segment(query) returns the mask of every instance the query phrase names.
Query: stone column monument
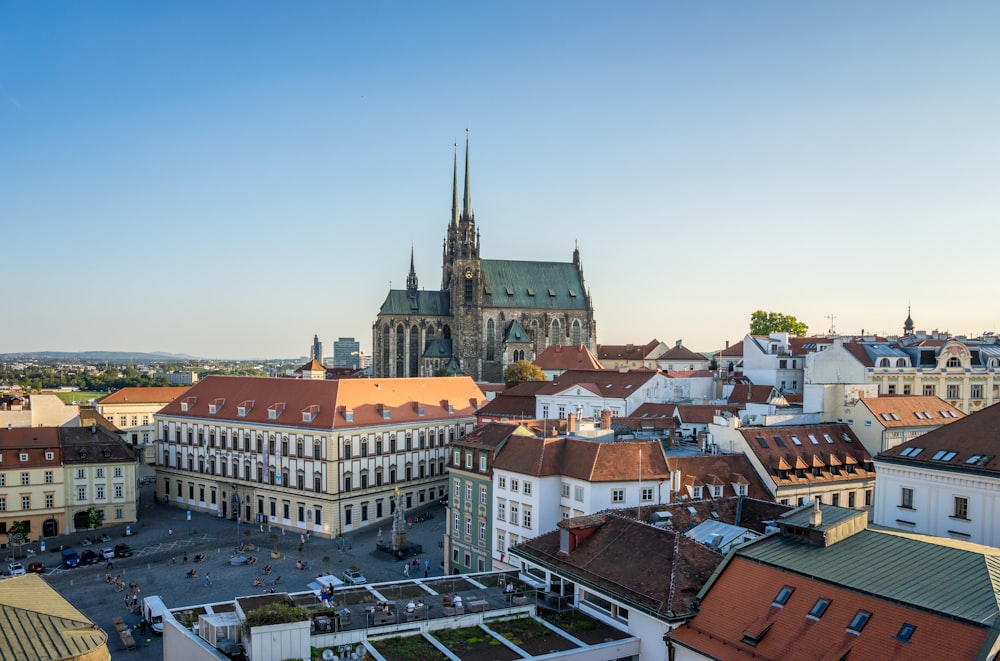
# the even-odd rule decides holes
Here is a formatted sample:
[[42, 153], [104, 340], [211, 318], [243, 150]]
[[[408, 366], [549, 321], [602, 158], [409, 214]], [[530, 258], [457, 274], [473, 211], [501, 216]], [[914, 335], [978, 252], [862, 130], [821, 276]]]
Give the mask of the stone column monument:
[[396, 552], [407, 547], [406, 534], [406, 526], [405, 515], [403, 505], [403, 498], [398, 486], [395, 491], [395, 509], [393, 514], [392, 537], [392, 550]]

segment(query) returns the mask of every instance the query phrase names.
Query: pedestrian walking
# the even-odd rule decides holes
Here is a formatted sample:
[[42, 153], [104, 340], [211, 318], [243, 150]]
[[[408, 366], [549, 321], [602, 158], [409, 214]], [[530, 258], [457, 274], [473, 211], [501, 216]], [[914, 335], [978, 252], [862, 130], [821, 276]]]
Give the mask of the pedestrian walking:
[[113, 564], [112, 559], [108, 558], [107, 561], [106, 565], [106, 569], [109, 570], [113, 569]]
[[408, 562], [404, 564], [404, 566], [403, 570], [404, 576], [409, 577], [410, 575], [410, 565]]
[[168, 529], [168, 536], [172, 536], [173, 532], [172, 529]]
[[188, 557], [186, 550], [184, 553], [183, 551], [183, 562], [187, 563]]
[[204, 583], [205, 587], [207, 587], [211, 585], [212, 581], [210, 575], [207, 571], [204, 577]]
[[424, 578], [428, 578], [429, 574], [429, 567], [425, 567], [424, 572]]
[[424, 564], [425, 570], [425, 575], [426, 577], [426, 572], [429, 572], [430, 564], [429, 560], [425, 560]]

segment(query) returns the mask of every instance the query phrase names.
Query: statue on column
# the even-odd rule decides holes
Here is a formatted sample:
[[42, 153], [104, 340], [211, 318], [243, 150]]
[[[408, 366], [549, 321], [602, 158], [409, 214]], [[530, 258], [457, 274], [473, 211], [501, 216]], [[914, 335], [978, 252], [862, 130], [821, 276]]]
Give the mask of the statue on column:
[[395, 488], [395, 508], [393, 514], [392, 541], [392, 548], [394, 552], [399, 551], [407, 546], [406, 537], [406, 526], [405, 515], [403, 505], [403, 497], [398, 487]]

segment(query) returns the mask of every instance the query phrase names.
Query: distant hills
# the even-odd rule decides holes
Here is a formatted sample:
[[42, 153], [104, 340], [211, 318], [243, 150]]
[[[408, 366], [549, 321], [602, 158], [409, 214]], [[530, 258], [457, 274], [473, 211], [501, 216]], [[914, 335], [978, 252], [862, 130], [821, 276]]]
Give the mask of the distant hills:
[[75, 352], [42, 351], [36, 352], [0, 353], [0, 359], [11, 360], [35, 360], [47, 362], [56, 361], [74, 361], [88, 363], [103, 362], [107, 361], [116, 363], [131, 362], [186, 362], [192, 360], [199, 360], [199, 358], [186, 354], [178, 354], [162, 352], [146, 353], [140, 352], [97, 351]]

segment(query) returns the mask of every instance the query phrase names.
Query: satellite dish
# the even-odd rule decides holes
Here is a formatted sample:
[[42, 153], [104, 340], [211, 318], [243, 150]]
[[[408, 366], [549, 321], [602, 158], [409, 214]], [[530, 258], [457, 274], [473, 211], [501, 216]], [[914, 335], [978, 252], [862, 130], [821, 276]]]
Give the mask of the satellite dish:
[[333, 661], [336, 657], [332, 649], [324, 649], [322, 653], [322, 658], [326, 661]]

